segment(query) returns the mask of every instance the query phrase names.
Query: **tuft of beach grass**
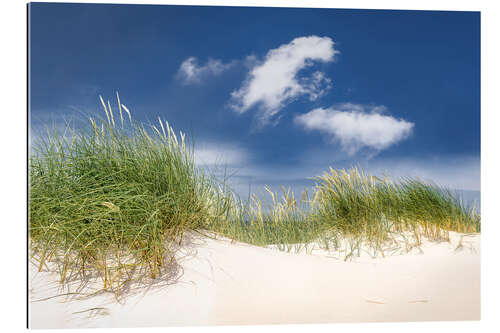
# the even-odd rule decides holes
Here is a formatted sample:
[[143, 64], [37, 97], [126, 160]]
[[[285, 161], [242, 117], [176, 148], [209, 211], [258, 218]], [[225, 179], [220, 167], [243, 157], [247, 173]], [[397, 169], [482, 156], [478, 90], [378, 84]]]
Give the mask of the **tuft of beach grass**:
[[[185, 145], [183, 133], [179, 142], [174, 131], [165, 121], [159, 120], [160, 133], [154, 125], [146, 125], [133, 121], [126, 106], [122, 105], [117, 94], [120, 122], [115, 122], [111, 104], [100, 97], [106, 118], [90, 118], [90, 126], [77, 129], [72, 128], [69, 133], [63, 134], [54, 128], [33, 145], [29, 163], [29, 228], [32, 256], [38, 263], [40, 271], [48, 261], [56, 264], [62, 282], [92, 272], [100, 276], [105, 290], [118, 291], [127, 282], [134, 278], [135, 272], [155, 278], [162, 274], [162, 270], [174, 261], [174, 248], [187, 230], [193, 230], [209, 224], [221, 214], [212, 182], [194, 166], [192, 151]], [[122, 107], [129, 116], [129, 123], [123, 121]]]

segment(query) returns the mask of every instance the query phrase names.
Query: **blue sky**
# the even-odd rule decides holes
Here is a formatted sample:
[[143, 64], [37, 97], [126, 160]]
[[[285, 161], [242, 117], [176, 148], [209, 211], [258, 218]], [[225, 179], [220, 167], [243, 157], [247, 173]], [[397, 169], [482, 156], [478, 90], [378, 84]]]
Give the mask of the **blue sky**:
[[216, 164], [227, 164], [233, 186], [241, 195], [267, 184], [274, 188], [284, 184], [298, 191], [312, 184], [308, 177], [319, 175], [330, 167], [345, 168], [358, 163], [371, 172], [424, 178], [452, 188], [478, 191], [480, 187], [480, 16], [478, 12], [452, 12], [171, 6], [65, 4], [31, 4], [31, 127], [36, 128], [49, 119], [56, 122], [80, 112], [100, 112], [99, 95], [114, 102], [115, 91], [119, 91], [122, 101], [139, 120], [154, 121], [159, 116], [194, 138], [196, 159], [200, 165], [211, 169]]

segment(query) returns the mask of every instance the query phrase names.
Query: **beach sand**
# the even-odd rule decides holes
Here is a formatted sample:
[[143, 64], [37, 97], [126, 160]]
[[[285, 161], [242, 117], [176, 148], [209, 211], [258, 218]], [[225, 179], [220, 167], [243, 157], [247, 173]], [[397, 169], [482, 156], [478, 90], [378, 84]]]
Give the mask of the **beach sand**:
[[[283, 324], [360, 322], [480, 320], [480, 236], [450, 233], [450, 242], [424, 242], [420, 249], [407, 254], [376, 258], [364, 255], [349, 261], [331, 257], [327, 252], [316, 248], [308, 253], [290, 253], [219, 239], [192, 237], [179, 253], [179, 270], [176, 277], [160, 279], [157, 285], [132, 291], [119, 303], [111, 292], [84, 299], [56, 295], [62, 293], [56, 274], [46, 271], [38, 272], [36, 267], [30, 263], [30, 323], [33, 328], [147, 327], [211, 325]], [[460, 239], [462, 246], [457, 249]]]

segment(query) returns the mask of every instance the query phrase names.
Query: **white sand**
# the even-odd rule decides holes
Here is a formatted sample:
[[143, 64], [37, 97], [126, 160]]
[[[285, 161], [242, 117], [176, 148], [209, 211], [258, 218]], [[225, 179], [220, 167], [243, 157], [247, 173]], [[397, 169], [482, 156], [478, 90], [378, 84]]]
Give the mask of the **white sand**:
[[111, 294], [103, 294], [84, 300], [65, 300], [66, 297], [56, 297], [43, 301], [33, 302], [60, 293], [56, 275], [49, 272], [38, 273], [34, 265], [30, 266], [30, 311], [32, 328], [120, 327], [243, 324], [282, 324], [354, 322], [480, 320], [480, 235], [462, 237], [463, 248], [455, 250], [462, 235], [451, 232], [451, 242], [432, 243], [426, 242], [421, 248], [423, 252], [373, 259], [365, 255], [348, 262], [328, 257], [324, 251], [315, 250], [312, 254], [294, 254], [222, 240], [196, 239], [193, 245], [186, 247], [187, 257], [180, 261], [183, 271], [182, 276], [176, 281], [166, 281], [169, 285], [152, 287], [148, 292], [130, 293], [124, 304], [117, 303]]

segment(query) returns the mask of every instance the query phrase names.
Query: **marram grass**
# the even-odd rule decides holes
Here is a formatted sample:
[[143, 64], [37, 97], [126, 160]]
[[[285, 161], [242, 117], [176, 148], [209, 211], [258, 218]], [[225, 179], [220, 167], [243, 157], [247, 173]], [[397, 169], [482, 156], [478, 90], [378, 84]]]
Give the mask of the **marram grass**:
[[72, 129], [64, 135], [55, 129], [39, 140], [32, 149], [29, 166], [30, 179], [29, 204], [29, 228], [33, 258], [38, 261], [40, 269], [49, 261], [57, 264], [62, 281], [89, 273], [97, 273], [102, 279], [104, 289], [116, 291], [133, 278], [133, 272], [141, 272], [155, 278], [162, 274], [162, 270], [174, 261], [174, 249], [186, 230], [197, 229], [219, 217], [217, 192], [211, 182], [195, 167], [191, 151], [186, 147], [184, 134], [180, 133], [179, 140], [169, 124], [159, 119], [158, 125], [146, 126], [133, 121], [127, 108], [119, 103], [114, 111], [109, 102], [105, 104], [101, 99], [107, 119], [95, 120], [90, 117], [90, 127], [78, 130]]
[[215, 226], [215, 230], [232, 239], [261, 246], [272, 245], [289, 252], [307, 250], [309, 245], [314, 242], [328, 250], [342, 250], [345, 259], [354, 256], [364, 248], [376, 255], [402, 248], [408, 250], [421, 244], [423, 238], [439, 241], [449, 239], [448, 232], [475, 233], [480, 232], [480, 217], [474, 206], [468, 207], [455, 192], [418, 180], [404, 178], [396, 181], [386, 177], [381, 178], [365, 173], [359, 166], [346, 170], [336, 170], [332, 168], [321, 176], [315, 177], [316, 184], [309, 199], [308, 192], [304, 192], [301, 198], [295, 198], [292, 192], [284, 188], [281, 194], [275, 193], [266, 188], [264, 193], [254, 194], [250, 202], [239, 206], [240, 215], [232, 219], [227, 219]]
[[316, 184], [311, 193], [304, 192], [299, 199], [284, 187], [281, 194], [266, 189], [244, 204], [226, 185], [195, 166], [192, 147], [187, 146], [184, 133], [176, 134], [168, 123], [160, 119], [157, 124], [146, 125], [134, 121], [129, 110], [122, 104], [117, 93], [116, 107], [100, 98], [106, 118], [90, 117], [88, 126], [77, 129], [68, 127], [63, 133], [54, 129], [38, 140], [32, 148], [29, 165], [29, 227], [32, 257], [42, 269], [47, 263], [56, 264], [62, 282], [74, 279], [84, 279], [88, 274], [101, 277], [104, 289], [118, 293], [128, 282], [145, 275], [155, 278], [164, 275], [175, 263], [175, 252], [186, 232], [195, 231], [219, 234], [231, 239], [261, 246], [273, 245], [284, 251], [299, 251], [316, 242], [329, 251], [343, 249], [345, 259], [359, 254], [362, 248], [369, 248], [374, 255], [387, 253], [399, 246], [409, 248], [419, 245], [424, 237], [436, 240], [446, 240], [449, 231], [468, 233], [480, 232], [480, 216], [474, 207], [468, 207], [451, 191], [414, 179], [393, 180], [368, 174], [356, 167], [348, 170], [331, 170], [315, 178]]
[[417, 246], [420, 245], [423, 237], [435, 240], [448, 240], [448, 232], [453, 231], [465, 233], [473, 233], [480, 232], [480, 216], [476, 211], [475, 206], [466, 206], [459, 196], [444, 188], [418, 180], [405, 178], [395, 181], [387, 177], [381, 178], [367, 174], [357, 166], [347, 170], [337, 170], [333, 169], [316, 178], [317, 183], [314, 191], [312, 219], [324, 226], [328, 230], [344, 237], [354, 239], [358, 242], [367, 244], [374, 248], [379, 249], [385, 244], [395, 244], [400, 243], [402, 238], [407, 244], [407, 235], [411, 236]]
[[321, 232], [322, 226], [312, 219], [309, 209], [310, 202], [305, 191], [301, 198], [295, 198], [294, 194], [288, 189], [283, 188], [281, 193], [272, 192], [269, 188], [265, 187], [265, 192], [253, 194], [249, 203], [243, 204], [233, 198], [233, 205], [239, 213], [222, 221], [212, 229], [231, 239], [260, 246], [275, 245], [280, 249], [285, 251], [300, 250], [303, 244], [311, 243]]
[[382, 225], [380, 221], [390, 221], [391, 227], [398, 229], [418, 226], [423, 227], [438, 227], [443, 230], [463, 232], [480, 232], [480, 217], [475, 213], [475, 209], [466, 207], [462, 201], [449, 190], [417, 180], [404, 178], [397, 182], [386, 178], [382, 179], [375, 176], [366, 174], [358, 168], [354, 167], [349, 170], [338, 170], [330, 169], [330, 172], [316, 178], [317, 182], [314, 200], [316, 204], [316, 218], [345, 233], [377, 233], [378, 228]]

